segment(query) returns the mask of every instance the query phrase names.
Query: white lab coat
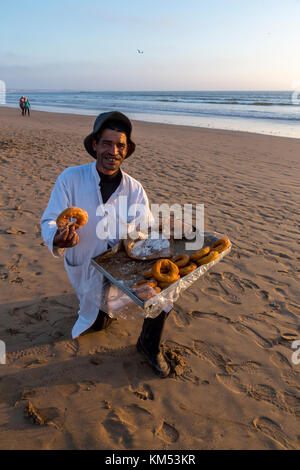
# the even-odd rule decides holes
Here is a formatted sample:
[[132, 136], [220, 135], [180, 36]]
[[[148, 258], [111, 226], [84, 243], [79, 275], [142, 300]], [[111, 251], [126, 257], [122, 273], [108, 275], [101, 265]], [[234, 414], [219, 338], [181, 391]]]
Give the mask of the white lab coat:
[[[120, 234], [122, 230], [127, 230], [129, 224], [139, 229], [135, 224], [138, 218], [143, 219], [143, 224], [151, 223], [152, 218], [146, 193], [140, 183], [129, 175], [122, 171], [122, 179], [118, 188], [104, 206], [99, 185], [100, 179], [95, 162], [66, 169], [58, 178], [53, 189], [48, 205], [41, 219], [42, 236], [51, 253], [56, 257], [64, 257], [64, 265], [72, 286], [75, 291], [80, 303], [79, 316], [72, 330], [72, 337], [75, 338], [90, 327], [96, 319], [98, 314], [103, 286], [103, 275], [92, 266], [90, 260], [108, 249], [113, 244], [122, 238]], [[88, 213], [88, 223], [78, 230], [79, 238], [79, 244], [72, 248], [60, 249], [53, 246], [53, 240], [57, 229], [56, 218], [64, 209], [72, 206], [79, 207]], [[107, 217], [102, 209], [108, 205], [114, 208], [118, 223], [116, 233], [109, 232], [106, 239], [100, 239], [97, 235], [104, 230], [105, 225], [111, 218], [111, 211]], [[124, 209], [120, 209], [120, 201], [125, 201], [127, 196], [127, 206], [129, 210], [124, 214]], [[142, 211], [137, 207], [142, 204]]]

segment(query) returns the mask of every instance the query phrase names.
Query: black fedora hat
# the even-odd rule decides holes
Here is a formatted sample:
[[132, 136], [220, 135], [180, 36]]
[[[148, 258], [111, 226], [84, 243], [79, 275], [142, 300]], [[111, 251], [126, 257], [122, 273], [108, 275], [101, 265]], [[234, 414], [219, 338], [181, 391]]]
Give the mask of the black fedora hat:
[[99, 132], [100, 129], [105, 127], [110, 121], [117, 121], [123, 124], [123, 126], [126, 130], [127, 138], [128, 149], [127, 154], [125, 158], [127, 158], [134, 152], [135, 148], [135, 144], [131, 138], [132, 126], [131, 122], [127, 116], [122, 113], [118, 111], [113, 111], [99, 114], [94, 123], [93, 132], [87, 136], [84, 140], [84, 146], [87, 151], [93, 158], [97, 158], [95, 150], [93, 148], [93, 140], [95, 139], [95, 135]]

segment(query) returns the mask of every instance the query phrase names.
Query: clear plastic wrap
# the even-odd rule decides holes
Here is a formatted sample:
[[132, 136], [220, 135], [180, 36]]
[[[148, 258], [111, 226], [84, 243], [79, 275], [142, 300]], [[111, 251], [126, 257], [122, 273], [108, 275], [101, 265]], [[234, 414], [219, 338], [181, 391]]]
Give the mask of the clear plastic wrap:
[[[148, 294], [152, 296], [146, 300], [142, 300], [132, 290], [132, 286], [138, 279], [142, 279], [141, 274], [149, 269], [149, 262], [145, 263], [127, 258], [122, 251], [122, 244], [119, 243], [103, 254], [91, 260], [94, 267], [104, 274], [105, 278], [105, 282], [100, 301], [100, 308], [113, 318], [130, 318], [147, 317], [154, 318], [160, 314], [163, 310], [170, 310], [179, 297], [181, 293], [188, 288], [209, 270], [223, 259], [231, 251], [231, 245], [224, 251], [219, 254], [218, 258], [211, 262], [200, 266], [192, 272], [156, 294], [152, 288], [148, 287]], [[210, 233], [204, 232], [204, 244], [210, 244], [225, 236], [216, 232]], [[174, 256], [183, 253], [183, 240], [174, 240]], [[194, 252], [186, 250], [187, 255]]]

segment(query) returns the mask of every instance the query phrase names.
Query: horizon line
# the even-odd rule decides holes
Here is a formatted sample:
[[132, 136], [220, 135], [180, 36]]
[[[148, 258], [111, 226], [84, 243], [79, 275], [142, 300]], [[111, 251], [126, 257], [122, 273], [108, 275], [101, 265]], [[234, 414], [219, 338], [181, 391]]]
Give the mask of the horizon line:
[[90, 92], [111, 93], [142, 93], [157, 92], [170, 93], [174, 92], [178, 93], [183, 92], [289, 92], [294, 91], [291, 89], [243, 89], [229, 89], [231, 90], [223, 89], [204, 89], [182, 90], [109, 90], [87, 89], [88, 90], [80, 89], [75, 89], [65, 88], [61, 89], [49, 88], [37, 88], [33, 89], [27, 88], [13, 88], [9, 89], [6, 89], [6, 92], [20, 92], [25, 90], [32, 92], [75, 92], [86, 93]]

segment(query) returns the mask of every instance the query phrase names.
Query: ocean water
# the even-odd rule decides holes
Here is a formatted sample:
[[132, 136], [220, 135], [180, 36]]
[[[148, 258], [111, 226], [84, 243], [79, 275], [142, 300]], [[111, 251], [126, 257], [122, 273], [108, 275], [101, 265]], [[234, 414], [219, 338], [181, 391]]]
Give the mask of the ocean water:
[[6, 92], [6, 106], [13, 107], [18, 107], [19, 97], [24, 94], [30, 101], [32, 111], [37, 110], [77, 114], [94, 115], [111, 110], [118, 110], [128, 115], [130, 119], [145, 121], [167, 123], [171, 124], [236, 130], [291, 137], [300, 138], [300, 98], [291, 91], [282, 92], [274, 91], [257, 91], [245, 92], [216, 91], [132, 92], [57, 91], [42, 91], [14, 90]]

